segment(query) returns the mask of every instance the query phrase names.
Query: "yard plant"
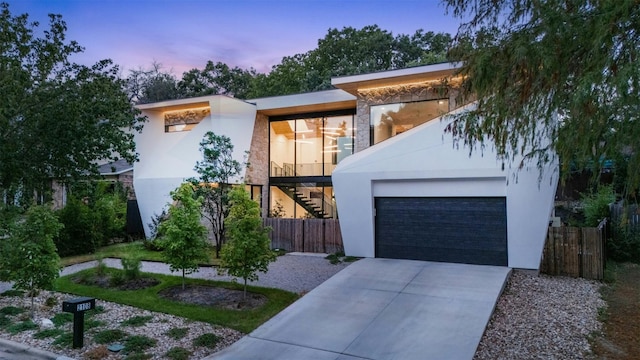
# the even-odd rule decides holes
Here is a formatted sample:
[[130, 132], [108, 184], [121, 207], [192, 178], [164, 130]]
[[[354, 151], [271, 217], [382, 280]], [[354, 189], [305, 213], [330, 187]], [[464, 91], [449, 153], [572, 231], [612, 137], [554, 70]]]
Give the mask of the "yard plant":
[[267, 234], [272, 230], [262, 225], [259, 205], [249, 198], [247, 191], [241, 186], [237, 186], [229, 193], [231, 206], [229, 215], [226, 221], [229, 240], [223, 247], [221, 253], [221, 270], [233, 276], [242, 278], [244, 283], [244, 298], [246, 299], [247, 280], [258, 280], [257, 272], [267, 272], [269, 264], [277, 259], [277, 255], [270, 248], [270, 240]]
[[171, 193], [173, 199], [175, 203], [169, 209], [168, 219], [161, 223], [159, 231], [164, 234], [163, 243], [163, 254], [166, 261], [170, 266], [171, 271], [181, 271], [182, 275], [182, 286], [185, 287], [185, 275], [198, 271], [200, 263], [207, 261], [207, 251], [208, 245], [206, 241], [206, 229], [200, 222], [201, 214], [200, 210], [201, 198], [195, 199], [192, 185], [188, 183], [184, 183], [176, 190]]

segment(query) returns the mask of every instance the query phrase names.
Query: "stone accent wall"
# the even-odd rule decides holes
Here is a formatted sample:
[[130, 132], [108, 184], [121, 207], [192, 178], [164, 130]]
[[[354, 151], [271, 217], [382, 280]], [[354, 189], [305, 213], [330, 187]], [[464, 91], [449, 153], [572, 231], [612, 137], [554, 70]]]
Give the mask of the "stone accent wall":
[[211, 110], [208, 108], [204, 109], [193, 109], [178, 111], [164, 113], [165, 126], [173, 125], [186, 124], [196, 124], [200, 122], [205, 118], [211, 114]]
[[362, 151], [370, 146], [370, 106], [377, 105], [405, 102], [412, 102], [448, 98], [449, 102], [449, 111], [455, 110], [458, 106], [458, 84], [445, 84], [439, 81], [435, 82], [429, 82], [417, 83], [393, 86], [381, 88], [359, 90], [357, 97], [357, 110], [355, 122], [356, 129], [355, 152]]
[[254, 127], [248, 161], [249, 165], [245, 174], [245, 183], [253, 185], [262, 185], [262, 216], [264, 217], [268, 212], [268, 203], [269, 163], [269, 125], [268, 116], [261, 114], [257, 114]]

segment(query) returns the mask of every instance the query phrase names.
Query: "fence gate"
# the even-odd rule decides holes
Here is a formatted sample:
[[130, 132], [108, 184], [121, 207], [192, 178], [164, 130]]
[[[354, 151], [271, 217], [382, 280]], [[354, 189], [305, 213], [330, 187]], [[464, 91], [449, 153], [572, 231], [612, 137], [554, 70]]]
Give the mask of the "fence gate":
[[540, 271], [545, 274], [578, 277], [596, 280], [601, 280], [603, 277], [605, 261], [605, 235], [606, 219], [596, 228], [558, 227], [549, 227], [548, 234], [541, 264]]

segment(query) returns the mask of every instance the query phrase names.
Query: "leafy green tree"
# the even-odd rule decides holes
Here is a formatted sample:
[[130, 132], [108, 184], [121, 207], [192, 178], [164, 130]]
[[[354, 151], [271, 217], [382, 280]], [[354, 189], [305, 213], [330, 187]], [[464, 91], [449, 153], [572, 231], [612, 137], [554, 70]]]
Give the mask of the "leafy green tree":
[[197, 162], [194, 170], [199, 174], [198, 178], [187, 179], [195, 190], [196, 195], [202, 198], [203, 216], [210, 222], [216, 249], [216, 257], [219, 257], [220, 250], [225, 241], [225, 219], [228, 215], [230, 210], [228, 194], [230, 190], [230, 181], [241, 173], [243, 164], [232, 158], [233, 148], [230, 138], [224, 135], [217, 135], [209, 130], [200, 143], [200, 150], [203, 155], [203, 160]]
[[244, 298], [246, 298], [247, 281], [253, 281], [258, 280], [257, 272], [267, 272], [269, 264], [276, 260], [276, 254], [270, 248], [270, 241], [268, 234], [272, 229], [263, 227], [259, 205], [251, 199], [247, 191], [241, 186], [235, 186], [230, 193], [231, 211], [226, 220], [229, 241], [222, 247], [221, 256], [221, 268], [230, 275], [242, 278], [244, 282]]
[[159, 231], [164, 234], [163, 243], [163, 253], [165, 260], [170, 266], [170, 271], [182, 271], [182, 287], [185, 288], [185, 275], [198, 272], [200, 263], [208, 261], [208, 245], [206, 241], [206, 228], [200, 223], [201, 215], [200, 208], [202, 200], [194, 198], [194, 192], [191, 184], [185, 183], [171, 193], [174, 203], [169, 207], [168, 218], [159, 225]]
[[425, 32], [421, 28], [411, 36], [404, 34], [396, 36], [395, 41], [394, 51], [392, 59], [392, 67], [398, 69], [413, 66], [445, 62], [449, 60], [448, 51], [452, 41], [451, 35], [447, 33], [435, 33], [431, 31]]
[[471, 145], [491, 141], [505, 163], [512, 163], [516, 156], [523, 155], [528, 159], [536, 158], [539, 167], [553, 158], [547, 151], [554, 150], [561, 162], [561, 174], [569, 174], [572, 167], [589, 170], [598, 177], [604, 159], [628, 155], [626, 192], [636, 190], [640, 182], [640, 153], [638, 146], [640, 135], [640, 69], [638, 62], [640, 51], [640, 6], [634, 0], [606, 1], [578, 0], [573, 1], [481, 0], [471, 2], [463, 0], [445, 0], [448, 10], [458, 17], [470, 19], [458, 30], [456, 52], [464, 64], [460, 72], [464, 77], [462, 88], [464, 97], [478, 99], [476, 109], [458, 115], [448, 129], [460, 141]]
[[2, 257], [3, 268], [8, 269], [9, 280], [15, 281], [14, 288], [28, 291], [31, 298], [31, 317], [34, 317], [34, 297], [39, 289], [50, 289], [53, 285], [54, 280], [59, 276], [60, 260], [53, 239], [63, 226], [59, 222], [51, 210], [45, 206], [33, 206], [27, 211], [24, 221], [18, 221], [10, 235], [8, 247]]
[[447, 52], [452, 40], [449, 34], [418, 31], [409, 36], [402, 34], [394, 37], [393, 34], [374, 25], [357, 29], [349, 26], [342, 29], [329, 29], [324, 38], [318, 40], [318, 47], [305, 53], [286, 56], [266, 74], [257, 73], [255, 69], [244, 70], [237, 67], [231, 68], [223, 63], [209, 61], [203, 70], [193, 69], [184, 73], [179, 85], [180, 95], [187, 97], [214, 94], [224, 94], [243, 99], [332, 89], [331, 77], [394, 69], [445, 61], [449, 58]]
[[167, 100], [182, 98], [183, 96], [178, 87], [178, 81], [174, 75], [169, 71], [163, 71], [161, 63], [153, 62], [150, 68], [146, 69], [141, 67], [134, 70], [130, 70], [129, 75], [126, 80], [126, 88], [130, 101], [139, 104], [152, 103]]
[[124, 81], [119, 78], [119, 69], [108, 60], [102, 60], [90, 67], [72, 63], [69, 57], [84, 50], [75, 41], [66, 41], [66, 24], [59, 15], [49, 15], [49, 29], [39, 29], [37, 23], [29, 22], [27, 14], [12, 16], [7, 3], [0, 3], [0, 93], [3, 99], [0, 105], [0, 191], [7, 191], [10, 200], [17, 199], [26, 205], [32, 202], [34, 192], [46, 193], [52, 178], [64, 179], [70, 182], [99, 174], [96, 159], [115, 160], [121, 157], [133, 162], [136, 158], [132, 131], [141, 129], [144, 119], [137, 110], [133, 108], [124, 90]]
[[193, 69], [184, 73], [182, 79], [178, 84], [179, 90], [184, 97], [191, 97], [208, 95], [213, 94], [220, 94], [232, 96], [237, 98], [246, 99], [250, 91], [256, 72], [254, 69], [244, 70], [237, 67], [231, 68], [226, 64], [220, 62], [214, 63], [209, 60], [203, 70]]

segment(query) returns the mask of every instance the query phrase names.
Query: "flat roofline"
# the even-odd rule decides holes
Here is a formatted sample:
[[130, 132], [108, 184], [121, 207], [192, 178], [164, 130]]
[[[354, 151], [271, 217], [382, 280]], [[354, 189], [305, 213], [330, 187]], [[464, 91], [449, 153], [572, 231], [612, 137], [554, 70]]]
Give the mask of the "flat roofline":
[[358, 89], [363, 89], [388, 86], [396, 84], [434, 80], [438, 80], [454, 74], [456, 70], [460, 68], [462, 64], [459, 61], [420, 66], [402, 69], [363, 74], [339, 77], [332, 78], [331, 85], [355, 95]]
[[305, 113], [329, 111], [349, 109], [355, 109], [356, 105], [356, 97], [340, 89], [327, 90], [307, 93], [294, 94], [253, 99], [247, 101], [256, 105], [258, 112], [269, 116], [288, 115], [298, 113]]
[[168, 100], [153, 103], [139, 104], [134, 106], [140, 110], [165, 111], [181, 110], [199, 107], [209, 107], [211, 99], [220, 98], [220, 97], [241, 102], [246, 102], [245, 100], [239, 99], [226, 95], [212, 94], [214, 95], [210, 95], [188, 98]]

